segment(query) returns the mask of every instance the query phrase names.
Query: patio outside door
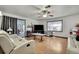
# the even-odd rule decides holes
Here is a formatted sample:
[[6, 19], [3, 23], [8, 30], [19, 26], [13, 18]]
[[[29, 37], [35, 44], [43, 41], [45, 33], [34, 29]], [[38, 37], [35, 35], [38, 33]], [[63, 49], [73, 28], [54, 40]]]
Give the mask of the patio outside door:
[[17, 20], [17, 34], [22, 37], [25, 37], [26, 25], [26, 21], [24, 20]]

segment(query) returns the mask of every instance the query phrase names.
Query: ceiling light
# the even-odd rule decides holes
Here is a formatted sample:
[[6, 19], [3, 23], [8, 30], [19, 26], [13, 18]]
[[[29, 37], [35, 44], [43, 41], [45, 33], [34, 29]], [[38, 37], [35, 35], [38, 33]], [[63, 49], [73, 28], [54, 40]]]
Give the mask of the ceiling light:
[[47, 14], [44, 14], [43, 17], [47, 17]]

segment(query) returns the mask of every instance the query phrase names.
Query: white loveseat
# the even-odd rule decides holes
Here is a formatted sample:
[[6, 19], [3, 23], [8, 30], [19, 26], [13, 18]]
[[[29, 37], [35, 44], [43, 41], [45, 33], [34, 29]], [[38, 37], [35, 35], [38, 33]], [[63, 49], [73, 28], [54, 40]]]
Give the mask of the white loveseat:
[[1, 30], [0, 33], [0, 45], [4, 52], [4, 53], [9, 54], [28, 54], [32, 53], [30, 54], [35, 53], [34, 46], [35, 48], [35, 41], [33, 40], [28, 40], [18, 37], [20, 36], [15, 35], [11, 35], [11, 36], [7, 33], [6, 32]]

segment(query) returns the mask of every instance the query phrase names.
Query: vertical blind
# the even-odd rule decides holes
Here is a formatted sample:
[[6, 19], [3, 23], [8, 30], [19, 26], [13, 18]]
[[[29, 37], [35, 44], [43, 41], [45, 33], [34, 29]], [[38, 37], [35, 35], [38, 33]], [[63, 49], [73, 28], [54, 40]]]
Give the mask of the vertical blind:
[[1, 29], [7, 32], [7, 30], [9, 27], [9, 21], [10, 23], [10, 27], [11, 27], [13, 31], [12, 30], [12, 34], [16, 34], [17, 32], [17, 18], [7, 16], [3, 16], [2, 18], [2, 22]]

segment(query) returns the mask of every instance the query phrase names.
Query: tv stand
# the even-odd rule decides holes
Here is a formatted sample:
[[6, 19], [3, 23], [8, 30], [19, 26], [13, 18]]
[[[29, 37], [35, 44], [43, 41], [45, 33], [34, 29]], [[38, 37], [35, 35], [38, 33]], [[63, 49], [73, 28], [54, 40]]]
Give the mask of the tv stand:
[[34, 30], [34, 33], [39, 33], [44, 34], [44, 31], [42, 30]]

